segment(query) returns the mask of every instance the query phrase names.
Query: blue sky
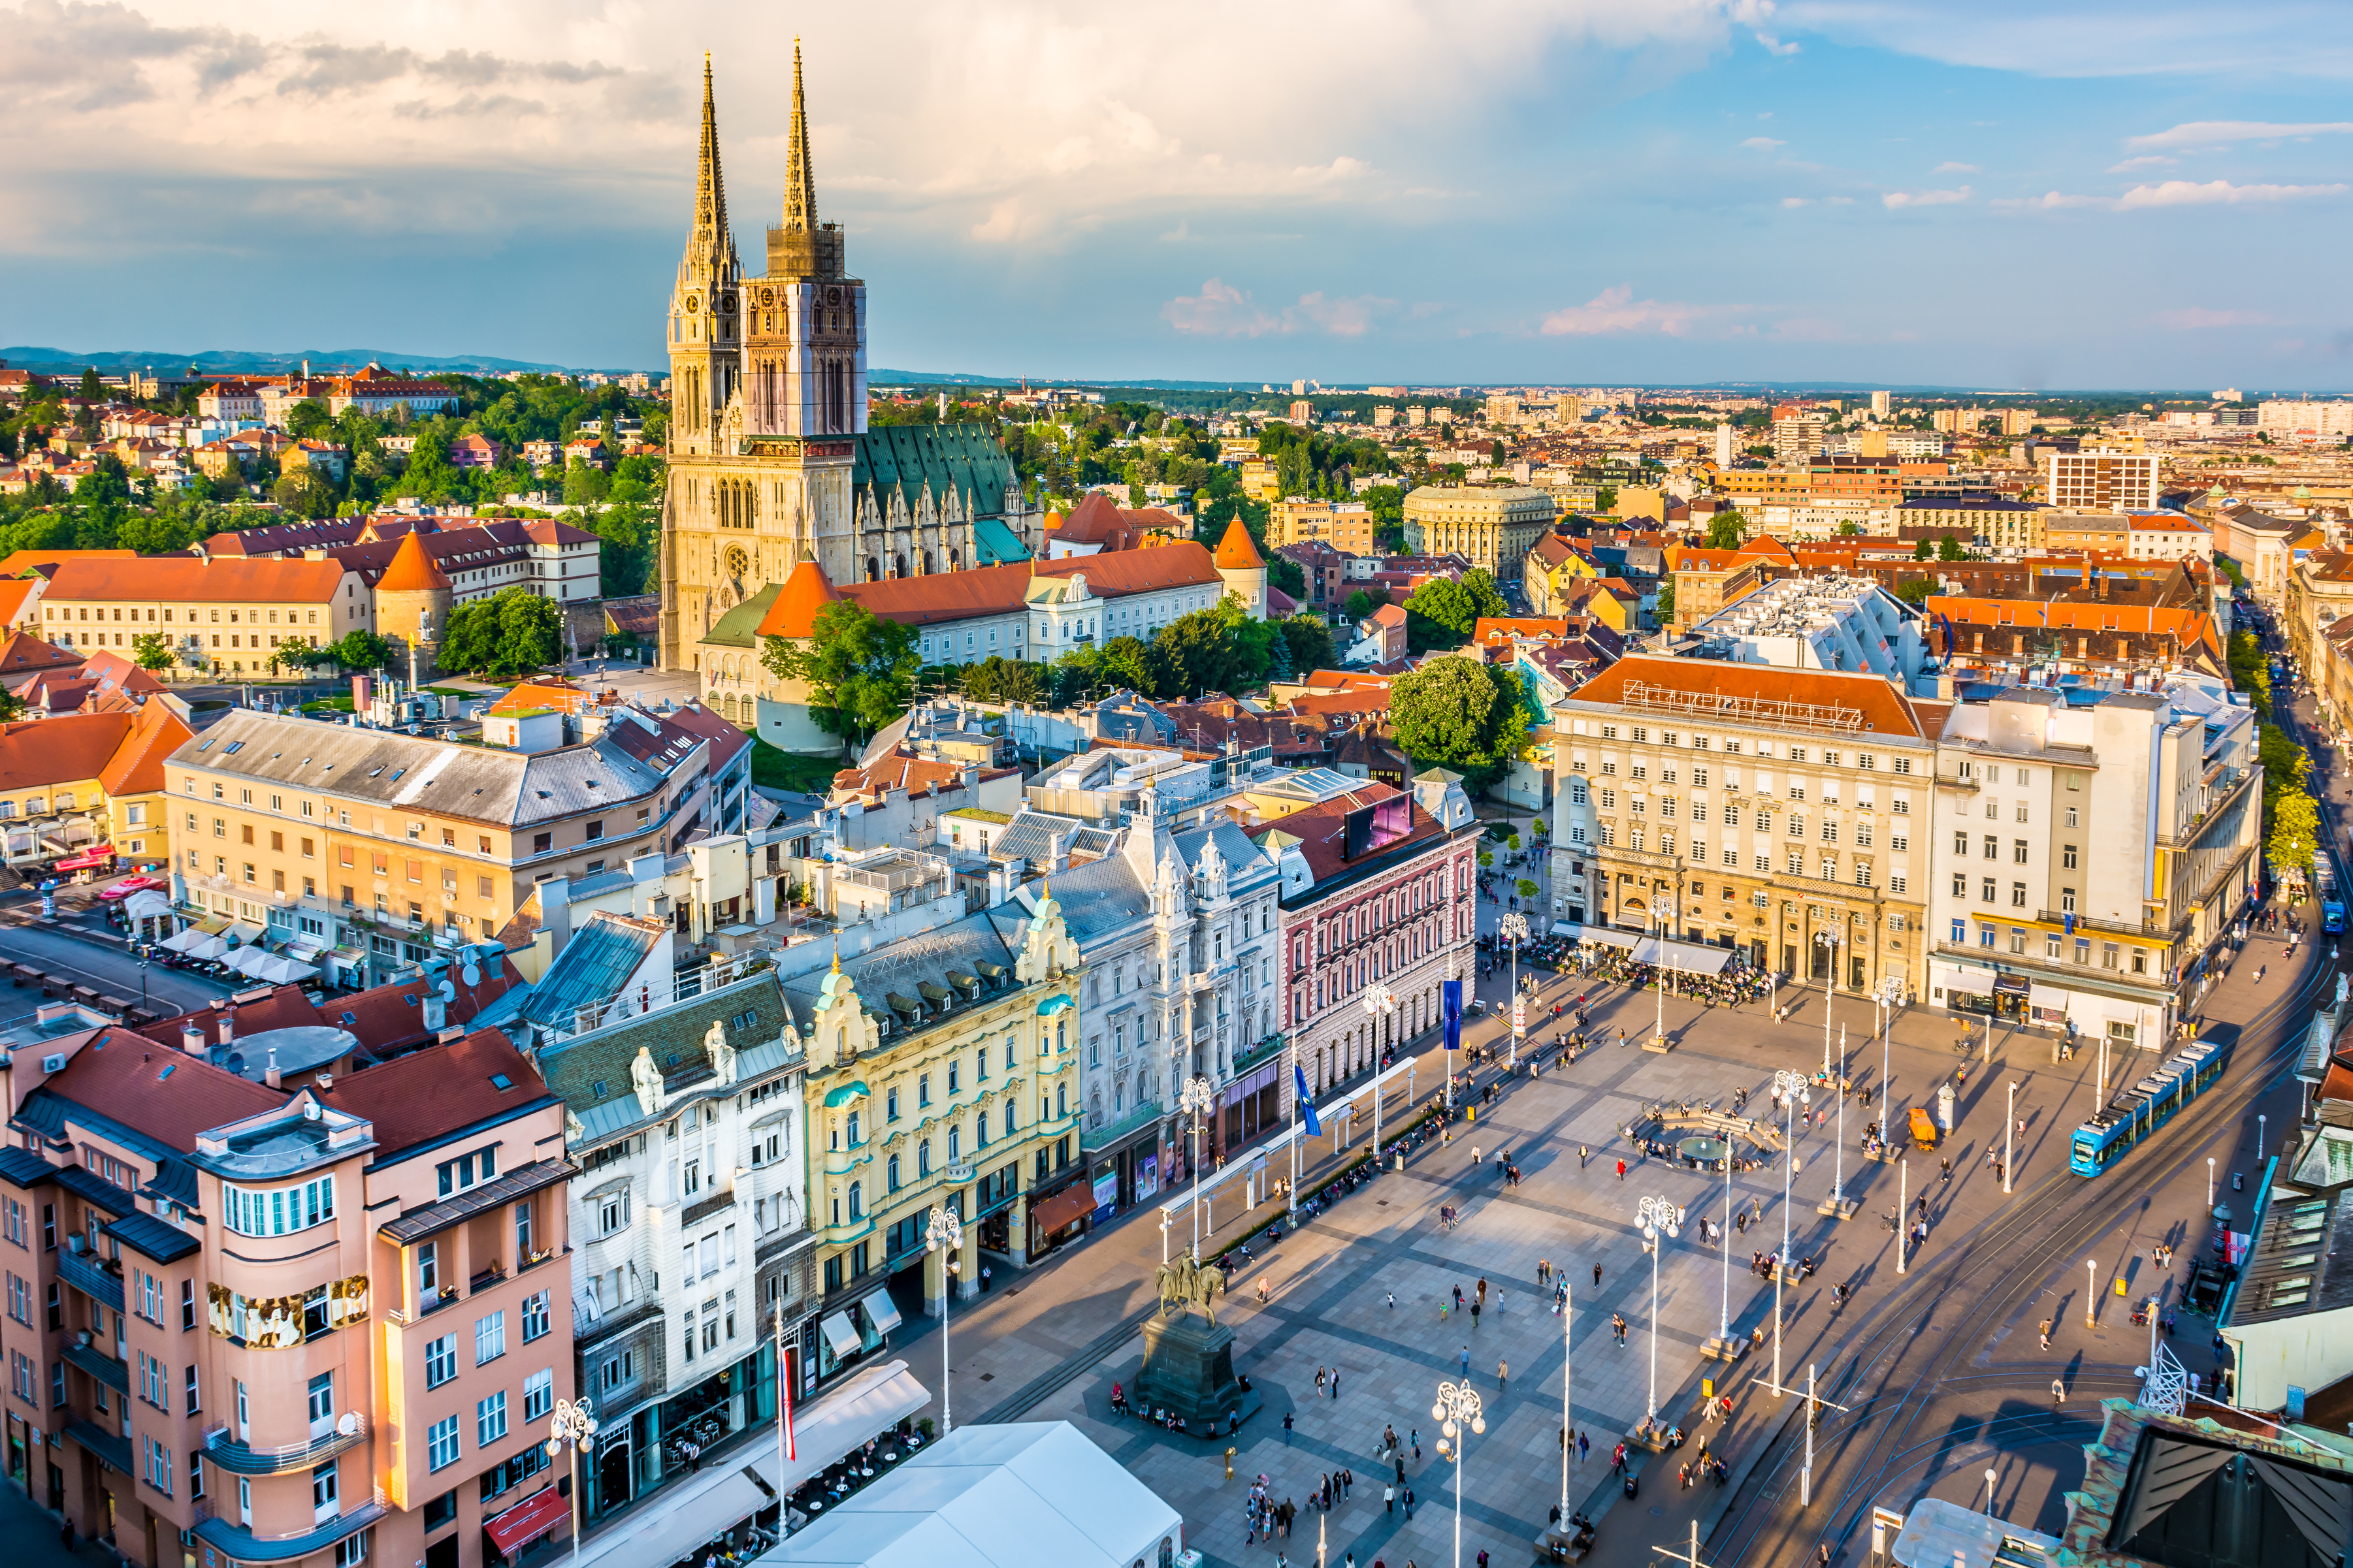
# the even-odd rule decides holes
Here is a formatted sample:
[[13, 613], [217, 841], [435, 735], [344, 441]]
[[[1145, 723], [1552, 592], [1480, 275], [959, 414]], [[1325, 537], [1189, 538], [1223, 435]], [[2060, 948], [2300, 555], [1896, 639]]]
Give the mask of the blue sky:
[[690, 203], [701, 51], [713, 49], [731, 206], [747, 259], [778, 204], [794, 26], [806, 31], [822, 215], [849, 225], [851, 267], [870, 282], [878, 365], [1042, 376], [1608, 383], [1736, 379], [1997, 385], [2334, 388], [2353, 384], [2353, 311], [2334, 284], [2353, 218], [2353, 6], [2287, 3], [2246, 18], [2206, 3], [1901, 5], [1894, 0], [1240, 4], [1125, 7], [1015, 0], [978, 8], [935, 0], [798, 17], [748, 5], [473, 7], [396, 0], [334, 19], [293, 2], [0, 0], [0, 342], [167, 352], [343, 347], [652, 366]]

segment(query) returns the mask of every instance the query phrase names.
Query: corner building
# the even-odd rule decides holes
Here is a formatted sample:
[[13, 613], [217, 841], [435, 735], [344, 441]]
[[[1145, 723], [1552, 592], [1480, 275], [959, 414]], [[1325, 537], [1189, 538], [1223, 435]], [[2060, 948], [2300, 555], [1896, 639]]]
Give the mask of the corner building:
[[1555, 931], [1601, 928], [1740, 951], [1753, 965], [1868, 994], [1892, 980], [1908, 995], [1919, 990], [1922, 922], [1939, 708], [1932, 718], [1881, 677], [1632, 655], [1577, 689], [1556, 713], [1567, 777], [1555, 805]]
[[201, 1028], [178, 1047], [113, 1026], [16, 1051], [0, 1071], [16, 1145], [0, 1152], [0, 1260], [9, 1297], [0, 1342], [10, 1370], [5, 1405], [9, 1475], [87, 1536], [104, 1538], [142, 1567], [474, 1568], [569, 1524], [541, 1437], [554, 1401], [573, 1395], [562, 1108], [505, 1040], [487, 1031], [349, 1072], [350, 1052], [294, 1082], [257, 1081], [216, 1062]]

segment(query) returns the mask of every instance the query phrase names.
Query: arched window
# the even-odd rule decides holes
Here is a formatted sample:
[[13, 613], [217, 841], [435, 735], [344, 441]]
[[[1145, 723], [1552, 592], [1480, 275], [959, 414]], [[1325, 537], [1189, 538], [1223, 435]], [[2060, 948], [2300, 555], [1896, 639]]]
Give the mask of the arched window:
[[863, 1217], [862, 1191], [862, 1184], [854, 1184], [849, 1186], [848, 1196], [849, 1207], [849, 1217], [853, 1223]]
[[931, 1172], [931, 1155], [928, 1139], [919, 1142], [917, 1152], [917, 1173], [919, 1178], [928, 1176]]
[[951, 1126], [948, 1131], [946, 1150], [948, 1162], [953, 1164], [959, 1161], [961, 1154], [961, 1147], [960, 1126]]
[[1004, 1129], [1006, 1137], [1010, 1138], [1016, 1136], [1016, 1108], [1009, 1097], [1004, 1107]]
[[847, 1114], [847, 1140], [849, 1146], [855, 1148], [860, 1142], [860, 1120], [859, 1110], [853, 1110]]
[[1061, 1053], [1066, 1047], [1064, 1023], [1058, 1019], [1055, 1028], [1055, 1047], [1057, 1053]]
[[1058, 1085], [1056, 1090], [1056, 1112], [1058, 1116], [1067, 1116], [1067, 1085]]
[[894, 1153], [887, 1161], [887, 1184], [889, 1191], [895, 1192], [901, 1187], [901, 1174], [900, 1157]]

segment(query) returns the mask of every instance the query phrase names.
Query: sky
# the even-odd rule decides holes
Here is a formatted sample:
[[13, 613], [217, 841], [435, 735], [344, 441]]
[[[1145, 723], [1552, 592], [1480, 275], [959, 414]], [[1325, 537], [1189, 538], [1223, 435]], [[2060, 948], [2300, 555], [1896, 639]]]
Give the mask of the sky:
[[1736, 381], [2007, 387], [2330, 390], [2353, 386], [2353, 309], [2337, 281], [2353, 218], [2353, 5], [2312, 3], [1822, 0], [1292, 0], [1279, 5], [912, 0], [854, 8], [602, 0], [383, 0], [361, 8], [262, 0], [0, 1], [0, 342], [87, 351], [346, 348], [653, 369], [691, 205], [702, 54], [712, 54], [731, 216], [754, 271], [780, 206], [795, 29], [805, 47], [820, 216], [846, 226], [850, 268], [870, 286], [871, 363], [894, 369], [1043, 378], [1600, 384]]

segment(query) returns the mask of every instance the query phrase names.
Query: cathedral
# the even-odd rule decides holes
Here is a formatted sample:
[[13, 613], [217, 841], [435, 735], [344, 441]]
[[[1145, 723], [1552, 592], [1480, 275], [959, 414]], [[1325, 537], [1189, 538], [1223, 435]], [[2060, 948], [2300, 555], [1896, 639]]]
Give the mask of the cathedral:
[[841, 226], [818, 221], [799, 47], [797, 42], [783, 222], [767, 229], [765, 274], [746, 277], [728, 220], [710, 66], [707, 58], [693, 221], [669, 309], [671, 414], [661, 538], [661, 663], [666, 669], [696, 669], [703, 639], [728, 612], [813, 560], [835, 584], [914, 576], [1029, 560], [1041, 547], [1043, 513], [1024, 500], [1007, 454], [984, 426], [867, 426], [868, 292], [862, 280], [849, 275]]

